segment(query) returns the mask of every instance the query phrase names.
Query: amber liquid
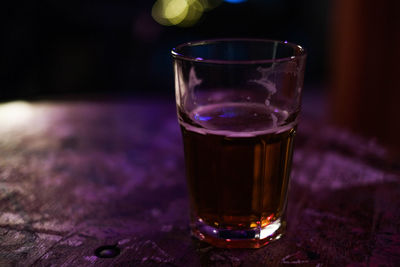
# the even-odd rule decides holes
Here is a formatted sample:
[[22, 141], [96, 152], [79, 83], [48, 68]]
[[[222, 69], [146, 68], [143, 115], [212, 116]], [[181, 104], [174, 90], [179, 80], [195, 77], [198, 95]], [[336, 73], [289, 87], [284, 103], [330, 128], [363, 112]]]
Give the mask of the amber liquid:
[[190, 194], [192, 213], [193, 217], [213, 227], [228, 229], [247, 229], [257, 227], [264, 227], [284, 214], [285, 208], [292, 154], [293, 139], [295, 134], [295, 122], [290, 122], [287, 113], [274, 108], [259, 104], [227, 103], [203, 107], [194, 111], [190, 115], [179, 114], [184, 144], [186, 167], [186, 173]]

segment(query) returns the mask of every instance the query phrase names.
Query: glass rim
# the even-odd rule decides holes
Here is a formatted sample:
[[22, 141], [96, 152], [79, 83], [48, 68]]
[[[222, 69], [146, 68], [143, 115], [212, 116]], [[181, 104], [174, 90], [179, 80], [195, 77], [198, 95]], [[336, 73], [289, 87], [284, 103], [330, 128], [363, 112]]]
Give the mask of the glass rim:
[[[201, 63], [226, 64], [261, 64], [268, 63], [287, 62], [292, 61], [298, 58], [306, 57], [307, 54], [305, 49], [301, 46], [287, 41], [283, 41], [271, 39], [249, 38], [218, 38], [216, 39], [200, 40], [198, 41], [186, 42], [176, 46], [177, 47], [172, 48], [171, 53], [173, 58], [176, 59]], [[190, 56], [177, 52], [181, 49], [185, 47], [190, 47], [202, 45], [206, 45], [214, 43], [220, 43], [235, 42], [238, 41], [260, 43], [277, 43], [286, 46], [291, 47], [297, 54], [289, 57], [283, 57], [272, 59], [263, 59], [241, 60], [231, 60], [209, 59], [205, 59], [198, 57]]]

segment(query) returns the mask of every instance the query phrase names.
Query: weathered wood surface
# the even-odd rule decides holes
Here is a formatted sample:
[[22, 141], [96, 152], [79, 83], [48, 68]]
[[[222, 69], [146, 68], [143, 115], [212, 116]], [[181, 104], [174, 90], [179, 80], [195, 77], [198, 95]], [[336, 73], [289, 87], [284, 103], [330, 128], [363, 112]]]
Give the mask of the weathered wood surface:
[[[308, 266], [400, 266], [400, 179], [398, 162], [386, 158], [385, 151], [374, 143], [322, 125], [317, 121], [304, 115], [297, 136], [288, 208], [288, 231], [284, 238], [261, 249], [216, 249], [189, 237], [187, 194], [183, 169], [183, 154], [180, 134], [173, 104], [167, 101], [140, 101], [130, 100], [123, 102], [60, 102], [14, 103], [0, 105], [0, 266], [235, 266], [268, 266], [285, 265]], [[105, 244], [119, 247], [120, 254], [112, 258], [100, 258], [95, 255], [95, 250]]]

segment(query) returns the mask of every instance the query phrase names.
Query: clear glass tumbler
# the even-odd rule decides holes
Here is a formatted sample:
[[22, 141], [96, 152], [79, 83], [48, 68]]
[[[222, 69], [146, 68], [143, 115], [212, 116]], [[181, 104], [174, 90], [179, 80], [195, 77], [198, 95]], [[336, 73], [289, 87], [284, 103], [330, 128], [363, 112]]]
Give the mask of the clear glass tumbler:
[[191, 231], [194, 236], [217, 247], [241, 248], [257, 248], [281, 237], [285, 233], [286, 223], [285, 214], [294, 138], [300, 109], [306, 53], [302, 47], [288, 42], [254, 39], [220, 39], [185, 43], [172, 50], [174, 67], [176, 100], [178, 117], [183, 137], [186, 173], [191, 205]]

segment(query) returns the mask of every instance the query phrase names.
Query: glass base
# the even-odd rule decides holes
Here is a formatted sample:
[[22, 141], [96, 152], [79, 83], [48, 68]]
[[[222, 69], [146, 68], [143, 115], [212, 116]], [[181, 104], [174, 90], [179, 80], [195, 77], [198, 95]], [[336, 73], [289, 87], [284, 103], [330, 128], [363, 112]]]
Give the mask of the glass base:
[[268, 225], [262, 228], [260, 227], [248, 229], [243, 229], [237, 230], [216, 228], [206, 224], [199, 218], [195, 218], [194, 222], [191, 225], [191, 232], [193, 236], [216, 247], [225, 248], [260, 248], [275, 240], [279, 240], [285, 232], [286, 228], [286, 222], [279, 219], [272, 222]]

